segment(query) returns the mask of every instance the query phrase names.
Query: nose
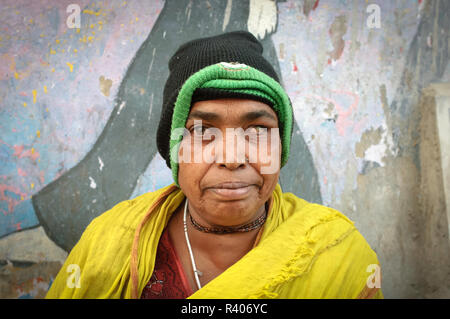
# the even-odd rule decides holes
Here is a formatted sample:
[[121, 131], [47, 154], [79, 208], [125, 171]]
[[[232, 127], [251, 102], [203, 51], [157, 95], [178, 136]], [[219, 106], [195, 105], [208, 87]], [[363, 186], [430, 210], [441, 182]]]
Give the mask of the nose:
[[223, 147], [222, 160], [217, 161], [220, 167], [229, 169], [234, 170], [245, 167], [248, 163], [246, 152], [246, 142], [245, 137], [243, 137], [241, 133], [240, 135], [238, 130], [228, 130], [223, 138]]
[[236, 169], [245, 167], [246, 163], [234, 162], [230, 162], [226, 161], [223, 163], [219, 163], [220, 167], [226, 168], [230, 170], [236, 170]]

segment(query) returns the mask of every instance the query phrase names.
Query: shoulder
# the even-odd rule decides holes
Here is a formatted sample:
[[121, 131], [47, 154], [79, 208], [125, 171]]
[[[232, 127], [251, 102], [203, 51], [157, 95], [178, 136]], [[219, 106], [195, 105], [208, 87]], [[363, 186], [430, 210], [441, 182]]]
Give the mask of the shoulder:
[[[111, 279], [119, 278], [127, 270], [134, 235], [137, 227], [152, 205], [170, 186], [152, 192], [146, 193], [135, 198], [120, 202], [110, 209], [91, 221], [78, 242], [71, 251], [63, 266], [54, 281], [47, 297], [52, 298], [96, 298], [107, 296], [110, 292], [115, 296], [122, 292], [118, 290], [109, 290], [110, 286], [118, 283]], [[69, 265], [77, 265], [81, 270], [80, 289], [69, 289], [66, 284], [69, 274], [65, 271]]]
[[[337, 244], [339, 243], [350, 242], [352, 246], [365, 250], [370, 254], [376, 255], [375, 253], [355, 225], [354, 221], [352, 220], [339, 210], [325, 205], [315, 203], [311, 203], [304, 200], [291, 193], [283, 193], [284, 209], [289, 210], [288, 214], [298, 220], [302, 220], [302, 224], [308, 224], [309, 228], [308, 232], [311, 234], [316, 233], [316, 235], [325, 238], [335, 238], [334, 242]], [[329, 234], [335, 234], [330, 237]]]
[[292, 193], [286, 192], [281, 194], [280, 207], [281, 205], [282, 214], [286, 217], [296, 216], [296, 218], [300, 218], [305, 220], [309, 220], [314, 223], [323, 225], [335, 220], [339, 220], [343, 225], [352, 226], [354, 227], [354, 222], [341, 212], [331, 207], [316, 203], [309, 202], [299, 197]]
[[134, 231], [139, 223], [150, 207], [153, 202], [172, 185], [160, 189], [153, 192], [149, 192], [138, 196], [132, 199], [125, 200], [116, 204], [110, 209], [92, 220], [85, 231], [93, 231], [101, 228], [108, 227], [106, 228], [117, 227], [126, 230]]
[[[285, 208], [291, 208], [292, 221], [297, 221], [297, 225], [305, 225], [303, 234], [305, 239], [314, 249], [314, 257], [310, 266], [310, 273], [315, 289], [315, 296], [322, 298], [344, 298], [371, 297], [376, 293], [381, 281], [381, 268], [377, 255], [361, 233], [347, 216], [336, 209], [319, 204], [309, 203], [290, 193], [284, 193], [283, 197], [287, 203]], [[297, 202], [297, 205], [290, 204]]]
[[[316, 275], [317, 283], [329, 282], [328, 289], [321, 292], [323, 297], [342, 298], [372, 298], [381, 285], [381, 266], [377, 255], [353, 221], [341, 212], [333, 208], [318, 204], [309, 203], [296, 213], [300, 217], [311, 221], [306, 238], [311, 241], [322, 241], [321, 249], [316, 250], [311, 272]], [[330, 283], [338, 283], [337, 286]]]
[[143, 194], [132, 199], [126, 200], [118, 203], [111, 208], [92, 220], [86, 228], [78, 242], [71, 251], [72, 256], [76, 252], [84, 256], [95, 255], [101, 250], [105, 249], [106, 242], [109, 252], [120, 251], [125, 253], [127, 249], [131, 249], [131, 246], [136, 229], [154, 202], [168, 187], [166, 187], [156, 191]]

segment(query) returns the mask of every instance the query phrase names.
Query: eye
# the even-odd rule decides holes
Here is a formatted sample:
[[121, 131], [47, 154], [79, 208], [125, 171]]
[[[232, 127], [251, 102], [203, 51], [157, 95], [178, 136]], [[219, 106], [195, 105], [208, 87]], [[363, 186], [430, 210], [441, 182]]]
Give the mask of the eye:
[[195, 134], [193, 135], [202, 136], [204, 135], [207, 128], [207, 127], [204, 126], [200, 124], [195, 124], [189, 131]]
[[254, 126], [250, 126], [247, 130], [250, 134], [263, 135], [267, 134], [268, 128], [266, 126], [262, 125], [252, 125]]

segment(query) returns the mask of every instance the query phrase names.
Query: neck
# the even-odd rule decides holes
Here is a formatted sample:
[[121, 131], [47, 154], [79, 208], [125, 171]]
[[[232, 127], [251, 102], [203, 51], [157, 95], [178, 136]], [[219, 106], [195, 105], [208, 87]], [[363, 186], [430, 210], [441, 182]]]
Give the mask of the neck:
[[208, 227], [201, 225], [193, 218], [191, 214], [189, 214], [189, 218], [191, 223], [196, 230], [206, 233], [221, 234], [227, 234], [243, 232], [248, 232], [260, 228], [265, 222], [266, 218], [266, 214], [264, 211], [259, 217], [252, 221], [246, 224], [238, 226], [228, 226]]
[[192, 247], [199, 253], [211, 260], [217, 267], [226, 269], [246, 254], [250, 250], [251, 250], [254, 244], [260, 228], [243, 233], [219, 234], [206, 233], [196, 230], [192, 225], [188, 225], [188, 230]]
[[[258, 234], [262, 226], [246, 232], [236, 232], [225, 234], [206, 233], [198, 230], [192, 224], [189, 217], [187, 217], [187, 224], [190, 243], [197, 256], [199, 255], [213, 263], [216, 268], [224, 270], [241, 258], [253, 247]], [[263, 205], [254, 216], [253, 220], [256, 219], [265, 213], [265, 205]], [[178, 215], [182, 217], [184, 213], [184, 209]], [[213, 225], [201, 224], [208, 227]], [[246, 224], [252, 221], [250, 219]]]

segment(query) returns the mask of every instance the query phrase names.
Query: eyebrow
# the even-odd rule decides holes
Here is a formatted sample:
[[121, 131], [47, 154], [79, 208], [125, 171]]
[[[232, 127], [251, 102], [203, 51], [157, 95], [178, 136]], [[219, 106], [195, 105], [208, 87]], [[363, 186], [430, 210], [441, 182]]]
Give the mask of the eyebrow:
[[[274, 115], [270, 113], [265, 110], [260, 110], [256, 111], [251, 111], [246, 113], [242, 116], [241, 117], [242, 120], [247, 121], [252, 121], [263, 117], [272, 119], [273, 120], [277, 121], [277, 119]], [[194, 110], [196, 111], [193, 111], [189, 114], [188, 119], [190, 119], [197, 118], [202, 120], [209, 121], [219, 120], [222, 117], [218, 114], [213, 112], [207, 112], [198, 110]]]

